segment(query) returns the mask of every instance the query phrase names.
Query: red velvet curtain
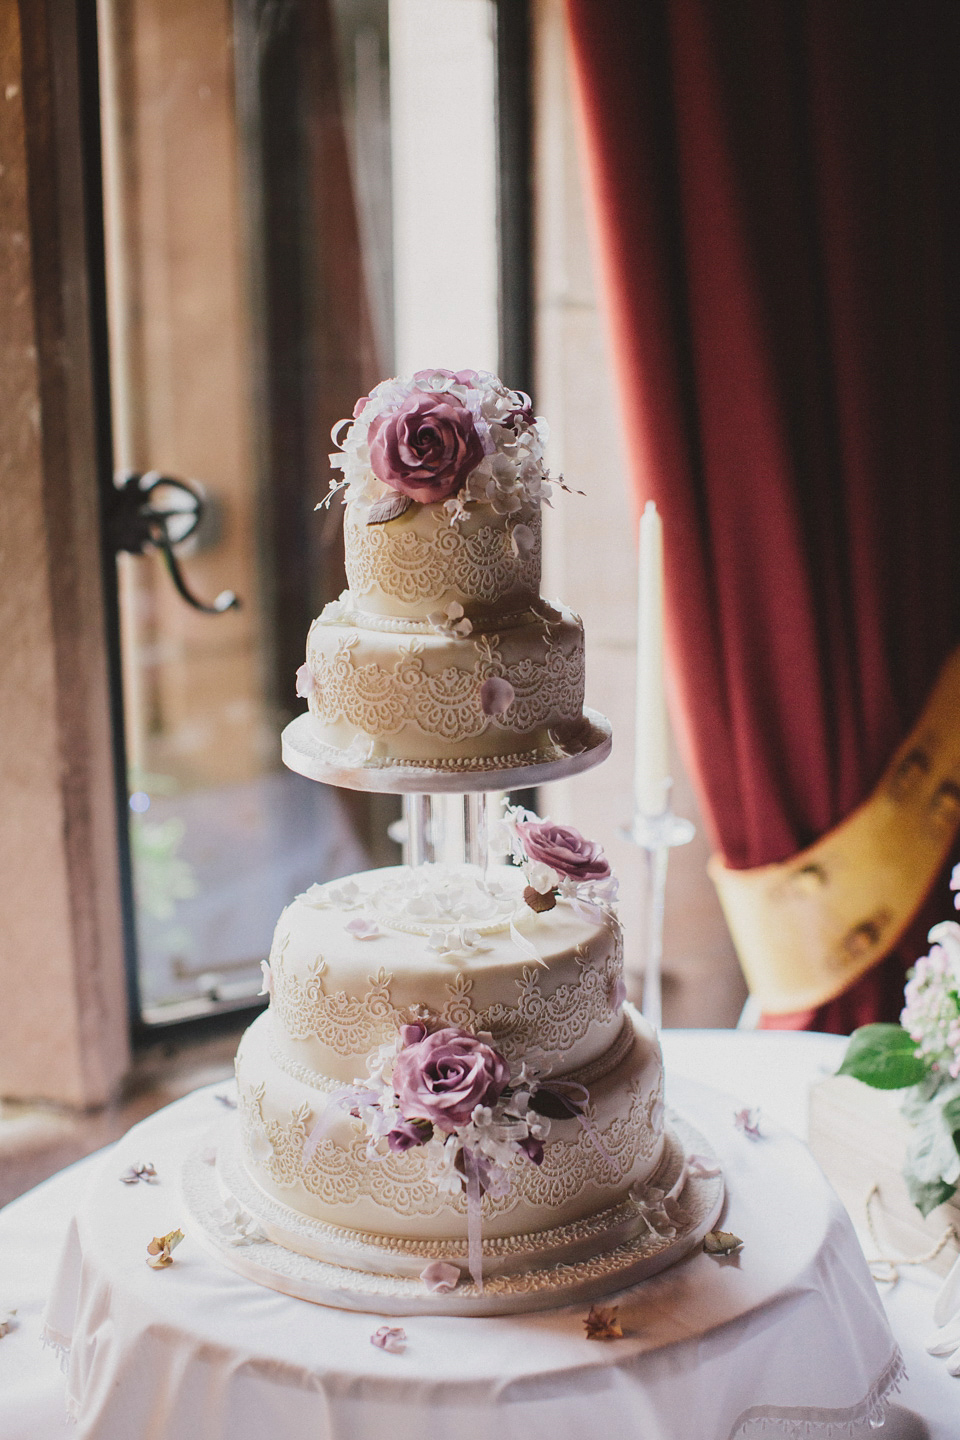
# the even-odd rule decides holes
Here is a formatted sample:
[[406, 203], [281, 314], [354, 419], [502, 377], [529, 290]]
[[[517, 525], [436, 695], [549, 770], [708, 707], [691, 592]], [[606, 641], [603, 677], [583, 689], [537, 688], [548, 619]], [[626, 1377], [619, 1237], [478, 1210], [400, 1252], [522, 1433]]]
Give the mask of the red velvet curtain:
[[[960, 3], [944, 0], [566, 0], [620, 395], [638, 498], [655, 498], [664, 517], [669, 645], [680, 737], [715, 843], [730, 866], [749, 867], [785, 859], [835, 825], [863, 799], [915, 720], [944, 658], [960, 640], [960, 124]], [[951, 912], [942, 886], [900, 950], [823, 1009], [772, 1023], [841, 1030], [900, 1011], [904, 967], [922, 950], [926, 924]]]

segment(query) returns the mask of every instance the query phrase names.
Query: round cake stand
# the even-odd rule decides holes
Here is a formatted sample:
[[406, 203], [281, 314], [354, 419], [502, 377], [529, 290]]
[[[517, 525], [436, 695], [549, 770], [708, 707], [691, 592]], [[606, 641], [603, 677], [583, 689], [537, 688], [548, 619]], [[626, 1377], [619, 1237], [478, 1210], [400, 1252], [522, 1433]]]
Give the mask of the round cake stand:
[[[220, 1133], [216, 1169], [200, 1153], [187, 1157], [180, 1180], [194, 1238], [240, 1275], [292, 1297], [342, 1309], [388, 1315], [445, 1314], [463, 1316], [495, 1316], [542, 1310], [592, 1300], [650, 1278], [691, 1253], [717, 1222], [725, 1200], [722, 1176], [689, 1176], [679, 1198], [680, 1215], [674, 1233], [663, 1236], [648, 1228], [637, 1234], [637, 1213], [631, 1202], [562, 1228], [516, 1238], [511, 1243], [511, 1271], [486, 1277], [482, 1289], [467, 1279], [450, 1292], [431, 1291], [419, 1277], [377, 1272], [390, 1264], [390, 1251], [375, 1239], [304, 1218], [265, 1194], [249, 1179], [239, 1159], [234, 1135]], [[687, 1154], [713, 1159], [709, 1143], [685, 1119], [669, 1114], [665, 1150], [655, 1183], [666, 1191], [678, 1180]], [[583, 1257], [559, 1264], [537, 1265], [537, 1255], [580, 1248]], [[423, 1248], [417, 1267], [437, 1258], [437, 1246], [411, 1241], [404, 1248], [404, 1259]], [[227, 1199], [242, 1208], [247, 1234], [238, 1245], [238, 1230], [224, 1212]], [[332, 1258], [320, 1259], [287, 1247], [291, 1244], [323, 1252]], [[619, 1231], [635, 1232], [622, 1244], [606, 1242]], [[226, 1116], [221, 1124], [235, 1128], [235, 1116]], [[336, 1263], [339, 1251], [350, 1263]]]
[[282, 734], [282, 758], [287, 767], [309, 779], [344, 788], [388, 794], [489, 792], [530, 788], [581, 773], [607, 759], [613, 742], [610, 722], [598, 712], [584, 708], [584, 728], [578, 733], [576, 748], [559, 743], [531, 763], [506, 764], [507, 757], [482, 757], [471, 763], [445, 769], [405, 763], [353, 762], [349, 754], [324, 744], [317, 737], [312, 715], [306, 711], [288, 724]]

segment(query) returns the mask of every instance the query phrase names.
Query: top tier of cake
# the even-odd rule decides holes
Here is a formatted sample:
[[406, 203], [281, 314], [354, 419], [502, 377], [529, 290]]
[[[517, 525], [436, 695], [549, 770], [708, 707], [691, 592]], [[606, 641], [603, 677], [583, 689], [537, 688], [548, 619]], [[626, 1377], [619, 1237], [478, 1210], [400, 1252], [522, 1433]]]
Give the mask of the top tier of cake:
[[547, 424], [533, 415], [529, 399], [486, 372], [437, 370], [383, 382], [359, 403], [331, 463], [343, 473], [332, 489], [345, 491], [345, 558], [350, 597], [360, 613], [422, 623], [467, 619], [473, 629], [495, 628], [525, 615], [540, 600], [541, 500], [548, 497], [552, 486], [543, 459]]
[[330, 493], [343, 490], [347, 592], [327, 606], [311, 628], [297, 692], [308, 700], [314, 736], [328, 762], [351, 768], [410, 767], [438, 773], [470, 774], [539, 765], [584, 752], [592, 732], [584, 714], [584, 635], [579, 617], [540, 598], [541, 504], [553, 487], [543, 461], [546, 423], [533, 415], [528, 398], [485, 372], [432, 370], [380, 384], [359, 403], [331, 462], [343, 472]]

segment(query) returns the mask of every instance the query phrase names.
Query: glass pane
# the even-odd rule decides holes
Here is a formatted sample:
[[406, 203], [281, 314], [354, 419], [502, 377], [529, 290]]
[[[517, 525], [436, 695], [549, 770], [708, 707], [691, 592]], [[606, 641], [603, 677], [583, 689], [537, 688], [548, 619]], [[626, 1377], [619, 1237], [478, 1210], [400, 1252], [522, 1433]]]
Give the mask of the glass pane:
[[[279, 356], [263, 339], [270, 316], [254, 299], [258, 264], [249, 251], [265, 238], [251, 225], [248, 166], [237, 117], [235, 18], [221, 0], [191, 0], [190, 6], [172, 6], [164, 0], [118, 0], [101, 6], [107, 223], [116, 458], [120, 467], [200, 480], [209, 500], [204, 524], [179, 555], [190, 586], [207, 602], [227, 587], [242, 597], [242, 609], [211, 617], [193, 610], [176, 593], [158, 555], [119, 557], [127, 741], [141, 995], [147, 1019], [169, 1018], [201, 1008], [204, 995], [225, 1001], [254, 997], [276, 917], [291, 896], [314, 881], [363, 867], [370, 859], [357, 836], [357, 812], [340, 793], [285, 771], [279, 760], [279, 729], [295, 708], [291, 655], [301, 655], [308, 621], [339, 576], [313, 575], [309, 547], [290, 557], [291, 573], [281, 573], [264, 534], [272, 524], [271, 475], [255, 408], [257, 394]], [[304, 526], [326, 482], [305, 438], [286, 489], [300, 491]], [[378, 82], [377, 35], [354, 35], [366, 102]], [[277, 602], [280, 589], [300, 603], [295, 634], [280, 632], [291, 607]], [[292, 174], [283, 182], [299, 194], [310, 177]], [[365, 336], [345, 334], [341, 346], [357, 351]], [[371, 141], [360, 136], [351, 153], [362, 158]], [[309, 350], [299, 381], [313, 381]]]
[[[177, 593], [158, 553], [119, 556], [118, 569], [140, 993], [145, 1019], [163, 1021], [254, 998], [276, 918], [290, 898], [311, 883], [396, 858], [383, 835], [394, 804], [317, 785], [285, 770], [279, 759], [279, 730], [299, 708], [292, 686], [310, 621], [343, 587], [339, 508], [314, 514], [329, 480], [330, 428], [393, 366], [497, 367], [497, 264], [494, 9], [490, 0], [295, 0], [280, 6], [256, 0], [99, 0], [112, 388], [117, 468], [199, 481], [207, 500], [202, 524], [176, 552], [190, 588], [207, 603], [227, 588], [241, 596], [242, 608], [213, 616], [191, 609]], [[447, 164], [452, 134], [467, 138], [462, 165]]]

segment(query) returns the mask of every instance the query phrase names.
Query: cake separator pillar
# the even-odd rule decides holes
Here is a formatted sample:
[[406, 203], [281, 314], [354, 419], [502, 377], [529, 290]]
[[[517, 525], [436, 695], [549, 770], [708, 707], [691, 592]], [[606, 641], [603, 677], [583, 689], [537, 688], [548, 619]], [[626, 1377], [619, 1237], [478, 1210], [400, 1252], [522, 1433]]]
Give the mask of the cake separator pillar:
[[454, 865], [467, 864], [478, 866], [485, 875], [488, 864], [487, 792], [477, 791], [464, 794], [438, 794], [420, 793], [403, 796], [403, 855], [405, 865], [416, 866], [430, 862]]

